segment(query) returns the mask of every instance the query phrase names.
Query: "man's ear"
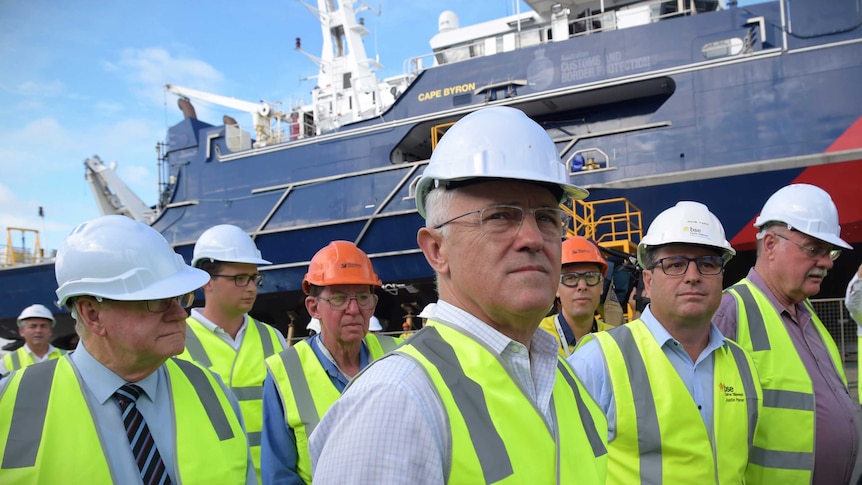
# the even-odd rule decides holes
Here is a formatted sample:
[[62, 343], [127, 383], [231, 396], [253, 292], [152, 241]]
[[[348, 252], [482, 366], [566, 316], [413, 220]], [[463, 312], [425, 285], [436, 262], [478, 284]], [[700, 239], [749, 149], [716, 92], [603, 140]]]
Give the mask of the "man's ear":
[[320, 319], [319, 308], [319, 301], [316, 297], [308, 295], [310, 296], [306, 296], [305, 303], [306, 308], [308, 312], [311, 317]]
[[103, 315], [101, 306], [94, 299], [88, 298], [78, 298], [74, 304], [79, 317], [90, 333], [102, 336], [106, 333], [104, 322], [100, 319]]
[[421, 227], [417, 234], [417, 242], [429, 264], [436, 273], [441, 275], [448, 274], [448, 252], [445, 244], [445, 240], [440, 232], [426, 227]]

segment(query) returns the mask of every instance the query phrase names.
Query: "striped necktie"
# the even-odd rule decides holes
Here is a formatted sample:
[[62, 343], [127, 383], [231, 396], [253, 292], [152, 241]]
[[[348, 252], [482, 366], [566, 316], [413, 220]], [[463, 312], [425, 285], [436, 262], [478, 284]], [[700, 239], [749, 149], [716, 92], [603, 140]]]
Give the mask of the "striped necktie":
[[114, 396], [120, 407], [124, 424], [133, 455], [138, 466], [144, 484], [171, 484], [170, 478], [142, 414], [137, 410], [136, 401], [140, 396], [143, 390], [138, 386], [133, 384], [126, 384], [115, 392]]

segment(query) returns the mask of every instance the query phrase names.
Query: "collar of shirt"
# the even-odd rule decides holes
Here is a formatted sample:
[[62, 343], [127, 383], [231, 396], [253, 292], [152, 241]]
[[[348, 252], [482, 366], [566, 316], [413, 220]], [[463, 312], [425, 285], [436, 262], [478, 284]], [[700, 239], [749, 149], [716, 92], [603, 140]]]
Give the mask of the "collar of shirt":
[[[38, 358], [29, 346], [25, 343], [23, 346], [25, 352], [26, 352], [35, 358]], [[49, 344], [47, 353], [46, 353], [44, 357], [46, 357], [53, 353], [56, 349], [53, 345]]]
[[[469, 313], [442, 300], [439, 299], [433, 320], [441, 322], [458, 329], [470, 335], [498, 356], [511, 344], [524, 345], [515, 341]], [[540, 332], [538, 326], [532, 338], [530, 352], [548, 353], [557, 356], [557, 343], [555, 338], [545, 331]]]
[[[651, 308], [648, 304], [640, 318], [644, 323], [657, 342], [663, 349], [677, 351], [681, 352], [687, 356], [681, 345], [656, 318], [651, 312]], [[709, 328], [709, 335], [707, 345], [694, 364], [697, 364], [714, 352], [726, 345], [724, 337], [718, 328], [710, 321]]]
[[576, 341], [575, 336], [567, 322], [564, 315], [562, 311], [557, 315], [558, 322], [563, 333], [567, 344], [570, 346], [576, 345]]
[[[317, 333], [308, 342], [324, 369], [333, 381], [339, 382], [345, 387], [352, 378], [344, 375], [338, 367], [331, 353], [326, 347], [321, 338], [321, 334]], [[360, 350], [360, 371], [368, 365], [370, 358], [370, 354], [364, 341], [362, 340]], [[339, 390], [343, 390], [342, 386]]]
[[[70, 358], [79, 371], [81, 379], [100, 404], [104, 404], [123, 385], [128, 383], [89, 354], [83, 341], [81, 341], [75, 351], [70, 354]], [[158, 370], [134, 384], [141, 387], [147, 399], [154, 402], [160, 377], [164, 367], [160, 366]]]
[[195, 308], [191, 310], [191, 316], [203, 325], [208, 330], [218, 335], [222, 338], [226, 338], [231, 340], [238, 344], [237, 347], [241, 344], [248, 324], [248, 314], [243, 315], [243, 321], [238, 331], [235, 339], [231, 337], [229, 333], [205, 317], [200, 310], [200, 308]]
[[435, 310], [434, 320], [455, 328], [472, 337], [495, 355], [508, 371], [513, 379], [532, 401], [551, 429], [554, 421], [550, 406], [550, 399], [555, 381], [558, 356], [558, 344], [556, 338], [536, 326], [536, 331], [532, 336], [529, 350], [521, 343], [511, 339], [469, 313], [440, 299]]
[[771, 291], [761, 277], [752, 266], [746, 278], [765, 295], [770, 303], [780, 314], [794, 322], [802, 328], [809, 323], [811, 319], [811, 315], [803, 301], [795, 304], [796, 318], [794, 318], [786, 308]]

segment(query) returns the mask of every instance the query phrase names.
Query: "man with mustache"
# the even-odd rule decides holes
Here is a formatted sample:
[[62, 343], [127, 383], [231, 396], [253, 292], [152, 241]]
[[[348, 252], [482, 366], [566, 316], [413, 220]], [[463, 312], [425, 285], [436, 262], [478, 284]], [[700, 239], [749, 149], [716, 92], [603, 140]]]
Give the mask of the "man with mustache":
[[761, 393], [751, 357], [736, 344], [726, 339], [710, 320], [721, 300], [724, 266], [736, 253], [727, 241], [721, 224], [705, 205], [695, 202], [683, 201], [657, 215], [638, 246], [638, 261], [643, 270], [643, 282], [651, 299], [640, 319], [610, 330], [587, 335], [568, 359], [579, 378], [608, 417], [608, 484], [655, 484], [659, 483], [742, 484], [748, 462], [752, 436], [758, 423]]
[[752, 354], [764, 391], [764, 407], [746, 480], [761, 483], [806, 484], [819, 485], [849, 483], [859, 445], [856, 427], [856, 408], [849, 394], [847, 382], [836, 344], [814, 311], [808, 298], [818, 293], [824, 278], [843, 248], [853, 249], [841, 236], [837, 209], [828, 193], [813, 185], [793, 184], [780, 189], [768, 199], [754, 225], [759, 231], [757, 235], [757, 260], [745, 279], [727, 289], [714, 319], [720, 330]]

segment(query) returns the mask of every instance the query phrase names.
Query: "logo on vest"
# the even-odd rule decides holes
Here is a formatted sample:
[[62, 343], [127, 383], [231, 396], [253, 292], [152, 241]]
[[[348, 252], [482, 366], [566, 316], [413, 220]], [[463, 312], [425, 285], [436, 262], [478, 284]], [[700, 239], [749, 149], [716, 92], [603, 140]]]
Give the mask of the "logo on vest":
[[736, 402], [745, 402], [745, 398], [743, 393], [736, 391], [734, 387], [723, 383], [719, 383], [718, 388], [719, 392], [723, 393], [725, 402], [727, 403]]

